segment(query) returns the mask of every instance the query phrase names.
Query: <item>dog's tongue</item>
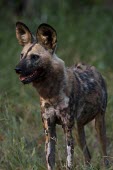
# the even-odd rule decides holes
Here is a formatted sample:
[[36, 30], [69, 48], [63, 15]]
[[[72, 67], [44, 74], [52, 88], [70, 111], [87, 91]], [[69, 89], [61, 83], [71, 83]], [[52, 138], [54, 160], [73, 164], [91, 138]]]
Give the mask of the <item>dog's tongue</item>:
[[21, 76], [18, 78], [22, 81], [27, 78], [22, 76]]
[[26, 79], [27, 78], [31, 78], [38, 72], [36, 71], [28, 76], [24, 76], [20, 75], [19, 79], [22, 81]]

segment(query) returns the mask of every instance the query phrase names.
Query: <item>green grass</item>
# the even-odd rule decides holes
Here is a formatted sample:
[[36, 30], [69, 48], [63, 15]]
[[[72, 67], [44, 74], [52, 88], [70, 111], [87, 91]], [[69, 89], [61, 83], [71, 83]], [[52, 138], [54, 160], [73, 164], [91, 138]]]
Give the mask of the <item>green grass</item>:
[[[15, 23], [18, 19], [24, 22], [34, 31], [37, 27], [44, 19], [37, 18], [36, 14], [30, 18], [25, 15], [19, 17], [15, 17], [10, 10], [4, 15], [4, 8], [1, 12], [0, 51], [1, 55], [0, 68], [0, 170], [46, 170], [45, 162], [44, 143], [44, 134], [41, 120], [38, 95], [35, 90], [29, 85], [24, 86], [19, 81], [17, 76], [14, 71], [15, 66], [18, 62], [21, 49], [19, 46], [15, 37]], [[108, 152], [108, 156], [111, 162], [111, 166], [108, 170], [113, 170], [113, 84], [112, 86], [113, 78], [113, 20], [112, 22], [113, 15], [112, 11], [107, 11], [99, 7], [95, 7], [90, 9], [87, 7], [81, 10], [76, 10], [76, 13], [67, 13], [67, 12], [62, 4], [58, 7], [58, 11], [57, 15], [53, 15], [55, 12], [44, 6], [41, 10], [41, 14], [43, 13], [47, 15], [47, 22], [55, 27], [58, 33], [58, 47], [57, 54], [65, 61], [68, 66], [79, 61], [82, 61], [86, 63], [95, 65], [104, 76], [107, 82], [108, 90], [108, 105], [106, 115], [107, 136], [108, 146], [107, 148]], [[96, 134], [91, 125], [89, 125], [86, 129], [87, 142], [91, 152], [92, 160], [90, 168], [86, 167], [83, 162], [83, 156], [81, 151], [76, 144], [74, 153], [76, 166], [75, 170], [103, 170], [101, 154], [100, 153], [99, 145], [96, 138]], [[58, 140], [56, 148], [57, 151], [56, 156], [56, 169], [61, 170], [65, 169], [65, 144], [63, 134], [61, 127], [58, 127]]]

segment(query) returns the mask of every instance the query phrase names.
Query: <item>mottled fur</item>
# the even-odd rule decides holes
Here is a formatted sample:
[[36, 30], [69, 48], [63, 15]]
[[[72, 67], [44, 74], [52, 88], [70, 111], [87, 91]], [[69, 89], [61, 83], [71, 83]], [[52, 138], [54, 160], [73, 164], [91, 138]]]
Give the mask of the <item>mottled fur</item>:
[[[66, 140], [67, 150], [67, 160], [66, 166], [67, 170], [71, 170], [73, 167], [73, 157], [74, 147], [73, 143], [72, 130], [74, 126], [75, 128], [76, 140], [83, 151], [86, 163], [89, 164], [91, 158], [86, 142], [84, 129], [84, 125], [85, 125], [92, 120], [95, 119], [95, 124], [100, 142], [103, 156], [107, 155], [106, 150], [106, 140], [105, 117], [105, 113], [107, 102], [107, 94], [105, 82], [103, 78], [99, 72], [93, 66], [89, 66], [82, 64], [78, 64], [72, 67], [68, 68], [65, 67], [65, 63], [59, 58], [54, 54], [57, 40], [56, 31], [50, 26], [46, 24], [41, 24], [38, 28], [37, 33], [35, 39], [29, 30], [27, 26], [22, 23], [18, 22], [16, 25], [16, 35], [19, 42], [22, 46], [24, 46], [21, 54], [21, 58], [19, 63], [16, 67], [16, 71], [20, 76], [20, 80], [25, 84], [33, 82], [32, 83], [36, 89], [40, 96], [41, 113], [42, 117], [43, 124], [45, 132], [46, 140], [45, 146], [46, 154], [47, 170], [53, 170], [55, 165], [55, 155], [56, 133], [56, 124], [60, 124], [64, 130]], [[108, 163], [106, 157], [104, 157], [104, 161], [107, 166]]]

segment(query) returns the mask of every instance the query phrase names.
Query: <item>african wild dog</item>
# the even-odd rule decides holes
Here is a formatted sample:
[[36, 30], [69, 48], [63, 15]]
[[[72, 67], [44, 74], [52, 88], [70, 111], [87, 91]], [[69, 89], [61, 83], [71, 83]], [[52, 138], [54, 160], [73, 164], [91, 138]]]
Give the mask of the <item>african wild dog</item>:
[[57, 41], [57, 37], [56, 32], [52, 27], [47, 24], [42, 24], [38, 27], [37, 31], [36, 36], [33, 36], [27, 26], [20, 22], [16, 22], [16, 36], [19, 42], [19, 44], [23, 46], [23, 49], [21, 53], [20, 60], [19, 64], [15, 67], [16, 73], [20, 74], [20, 81], [25, 84], [32, 83], [38, 92], [40, 96], [41, 113], [46, 139], [45, 145], [46, 153], [47, 170], [53, 170], [55, 165], [55, 155], [56, 133], [56, 124], [62, 125], [64, 132], [66, 140], [67, 150], [67, 162], [66, 164], [67, 170], [71, 170], [73, 166], [73, 154], [74, 150], [72, 132], [74, 126], [76, 130], [76, 139], [83, 152], [87, 165], [90, 161], [91, 157], [87, 146], [85, 137], [84, 126], [93, 119], [95, 119], [95, 125], [100, 143], [101, 145], [102, 153], [104, 157], [104, 162], [107, 166], [108, 162], [105, 156], [107, 156], [106, 149], [106, 140], [105, 117], [105, 113], [107, 102], [107, 95], [106, 86], [104, 80], [98, 71], [92, 66], [88, 66], [83, 64], [79, 64], [70, 68], [66, 68], [64, 63], [61, 59], [56, 56], [55, 51]]

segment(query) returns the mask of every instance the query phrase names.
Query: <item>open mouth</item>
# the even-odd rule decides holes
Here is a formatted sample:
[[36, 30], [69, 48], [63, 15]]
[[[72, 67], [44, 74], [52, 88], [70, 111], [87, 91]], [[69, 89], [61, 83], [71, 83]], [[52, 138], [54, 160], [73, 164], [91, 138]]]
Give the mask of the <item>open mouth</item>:
[[26, 84], [30, 83], [36, 79], [38, 72], [37, 74], [37, 70], [35, 71], [31, 74], [27, 76], [22, 75], [21, 74], [19, 78], [22, 83]]

